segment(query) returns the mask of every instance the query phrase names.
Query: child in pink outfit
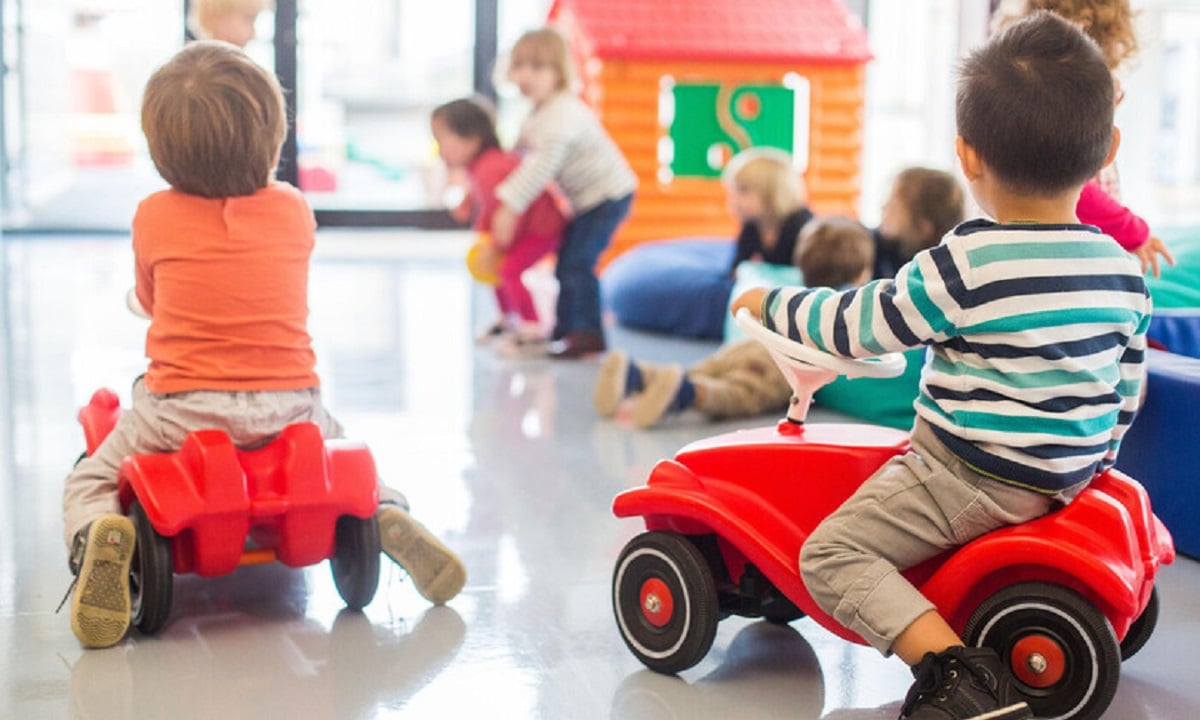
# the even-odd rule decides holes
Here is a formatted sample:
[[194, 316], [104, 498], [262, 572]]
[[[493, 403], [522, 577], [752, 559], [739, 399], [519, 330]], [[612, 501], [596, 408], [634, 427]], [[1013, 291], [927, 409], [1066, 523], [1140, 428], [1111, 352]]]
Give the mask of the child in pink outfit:
[[[520, 157], [500, 148], [491, 110], [476, 98], [462, 98], [436, 107], [431, 116], [431, 130], [438, 144], [439, 154], [449, 168], [465, 170], [469, 181], [469, 203], [474, 217], [471, 227], [482, 232], [490, 231], [493, 216], [500, 204], [494, 190], [520, 163]], [[566, 223], [564, 215], [552, 194], [548, 191], [540, 194], [521, 216], [511, 242], [507, 247], [496, 247], [502, 254], [498, 267], [499, 281], [495, 289], [500, 318], [485, 334], [485, 339], [515, 330], [517, 343], [535, 344], [544, 340], [540, 320], [531, 294], [521, 279], [523, 272], [544, 257], [557, 251]]]

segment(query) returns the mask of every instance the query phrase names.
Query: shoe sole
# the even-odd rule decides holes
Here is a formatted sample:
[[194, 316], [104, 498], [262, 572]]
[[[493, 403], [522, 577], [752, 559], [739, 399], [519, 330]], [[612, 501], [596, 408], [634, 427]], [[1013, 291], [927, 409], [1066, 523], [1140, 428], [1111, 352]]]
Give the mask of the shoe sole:
[[418, 593], [431, 602], [438, 605], [446, 603], [460, 592], [466, 582], [466, 570], [460, 559], [419, 522], [398, 508], [388, 508], [381, 511], [378, 516], [381, 544], [385, 553], [408, 573]]
[[89, 531], [83, 565], [79, 573], [79, 584], [72, 599], [71, 614], [71, 627], [77, 638], [85, 647], [100, 648], [115, 645], [127, 632], [130, 622], [131, 603], [129, 587], [129, 573], [135, 545], [135, 531], [131, 521], [122, 516], [111, 516], [95, 521]]
[[1032, 720], [1034, 716], [1030, 708], [1025, 702], [1017, 704], [972, 716], [966, 720]]
[[634, 423], [641, 428], [651, 427], [660, 421], [679, 390], [683, 377], [683, 370], [677, 366], [671, 365], [658, 368], [652, 377], [647, 379], [645, 389], [635, 402], [633, 417]]
[[614, 351], [606, 356], [600, 367], [593, 397], [594, 405], [597, 412], [601, 417], [610, 417], [614, 415], [621, 401], [624, 397], [624, 389], [628, 367], [628, 357], [624, 352]]

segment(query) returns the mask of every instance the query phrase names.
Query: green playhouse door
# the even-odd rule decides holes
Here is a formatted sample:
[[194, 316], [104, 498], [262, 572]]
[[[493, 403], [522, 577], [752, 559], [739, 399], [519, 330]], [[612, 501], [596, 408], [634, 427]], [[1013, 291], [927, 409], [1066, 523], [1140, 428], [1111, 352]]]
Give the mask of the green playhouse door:
[[728, 159], [746, 148], [764, 146], [784, 150], [795, 158], [799, 171], [806, 165], [808, 136], [808, 83], [803, 77], [789, 76], [785, 84], [762, 84], [728, 85], [717, 83], [676, 83], [670, 88], [668, 120], [669, 151], [661, 158], [662, 164], [675, 177], [718, 178]]

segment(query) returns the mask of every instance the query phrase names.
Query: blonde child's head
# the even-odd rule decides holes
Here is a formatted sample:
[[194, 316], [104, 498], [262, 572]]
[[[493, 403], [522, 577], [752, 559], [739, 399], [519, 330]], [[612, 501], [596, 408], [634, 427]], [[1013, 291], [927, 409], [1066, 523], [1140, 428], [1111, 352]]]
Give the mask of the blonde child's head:
[[254, 25], [258, 15], [273, 5], [272, 0], [192, 0], [187, 21], [189, 28], [198, 39], [222, 40], [243, 47], [255, 37]]
[[943, 236], [963, 221], [965, 212], [964, 193], [961, 185], [953, 175], [944, 171], [922, 167], [910, 167], [903, 170], [896, 176], [891, 192], [884, 205], [880, 225], [881, 234], [898, 242], [906, 258], [938, 243]]
[[799, 236], [794, 259], [802, 274], [805, 285], [809, 287], [840, 287], [861, 285], [870, 278], [874, 261], [875, 251], [874, 242], [869, 231], [857, 221], [846, 217], [833, 216], [814, 219], [807, 223]]
[[570, 89], [574, 80], [574, 75], [568, 45], [562, 34], [555, 28], [547, 26], [525, 32], [515, 43], [509, 55], [507, 74], [510, 80], [525, 67], [550, 69], [555, 75], [554, 90], [560, 92]]
[[1115, 70], [1137, 53], [1138, 44], [1134, 22], [1134, 13], [1128, 0], [1010, 0], [1000, 5], [993, 26], [999, 29], [1028, 14], [1040, 10], [1049, 11], [1080, 26], [1099, 46], [1110, 70]]
[[212, 198], [250, 195], [269, 184], [286, 131], [285, 106], [278, 80], [235, 46], [220, 41], [198, 41], [185, 47], [150, 77], [143, 96], [141, 119], [152, 159], [161, 176], [173, 187], [182, 192]]
[[791, 156], [785, 152], [774, 148], [756, 147], [743, 151], [731, 159], [722, 173], [722, 182], [726, 187], [731, 210], [743, 222], [754, 222], [776, 224], [805, 204], [806, 194], [801, 178], [793, 166]]

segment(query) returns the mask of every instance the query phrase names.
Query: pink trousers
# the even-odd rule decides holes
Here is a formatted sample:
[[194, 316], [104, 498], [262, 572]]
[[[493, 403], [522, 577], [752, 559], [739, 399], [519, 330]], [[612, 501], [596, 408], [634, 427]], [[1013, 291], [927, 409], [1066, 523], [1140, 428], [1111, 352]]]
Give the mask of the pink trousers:
[[547, 255], [556, 251], [561, 238], [554, 236], [548, 237], [524, 236], [516, 239], [504, 255], [499, 268], [500, 283], [494, 289], [501, 314], [506, 317], [516, 313], [525, 322], [536, 323], [539, 319], [531, 294], [520, 278], [523, 272]]

